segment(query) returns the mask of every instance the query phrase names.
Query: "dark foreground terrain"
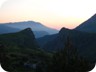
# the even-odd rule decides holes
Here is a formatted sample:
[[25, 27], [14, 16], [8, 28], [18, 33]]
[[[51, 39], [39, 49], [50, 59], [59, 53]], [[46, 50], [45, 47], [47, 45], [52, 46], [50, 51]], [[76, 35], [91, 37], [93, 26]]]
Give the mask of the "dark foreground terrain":
[[0, 35], [0, 61], [2, 66], [6, 71], [13, 72], [73, 72], [71, 71], [76, 72], [85, 72], [89, 71], [94, 68], [95, 62], [82, 57], [82, 56], [79, 55], [78, 50], [72, 43], [71, 40], [70, 36], [68, 36], [66, 42], [64, 44], [64, 48], [61, 48], [63, 49], [57, 51], [47, 52], [42, 48], [39, 47], [37, 42], [36, 41], [36, 40], [32, 31], [28, 28], [29, 29], [26, 29], [22, 31], [16, 33], [6, 34]]

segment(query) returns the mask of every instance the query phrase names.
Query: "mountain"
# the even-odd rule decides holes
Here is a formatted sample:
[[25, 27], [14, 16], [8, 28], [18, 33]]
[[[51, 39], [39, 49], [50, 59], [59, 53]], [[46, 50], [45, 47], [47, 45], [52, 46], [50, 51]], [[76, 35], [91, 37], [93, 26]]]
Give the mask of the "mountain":
[[70, 29], [62, 28], [57, 35], [57, 37], [56, 37], [52, 40], [48, 41], [43, 47], [45, 50], [50, 51], [58, 51], [60, 48], [60, 50], [64, 48], [64, 44], [66, 41], [67, 35], [70, 33], [68, 32], [69, 30]]
[[86, 58], [90, 59], [94, 61], [96, 61], [96, 56], [95, 58], [96, 54], [96, 43], [95, 45], [96, 41], [96, 34], [92, 33], [83, 32], [74, 30], [66, 29], [67, 28], [62, 28], [59, 32], [57, 37], [50, 41], [46, 43], [43, 47], [45, 51], [54, 52], [55, 51], [59, 51], [63, 49], [64, 49], [64, 47], [68, 37], [70, 37], [71, 41], [73, 45], [73, 46], [77, 48], [80, 55]]
[[35, 38], [39, 38], [47, 35], [51, 35], [47, 32], [45, 31], [35, 31], [33, 32], [35, 36]]
[[[4, 24], [0, 24], [0, 34], [5, 34], [10, 33], [19, 32], [21, 29], [11, 27]], [[42, 36], [49, 35], [49, 33], [45, 31], [33, 31], [33, 32], [35, 36], [35, 38], [44, 37]]]
[[[24, 29], [29, 28], [31, 28], [36, 38], [42, 37], [46, 35], [54, 34], [58, 32], [57, 30], [50, 28], [47, 27], [40, 23], [32, 21], [23, 21], [25, 22], [21, 22], [7, 23], [1, 23], [0, 26], [0, 34], [9, 33], [17, 32]], [[3, 26], [3, 30], [2, 28]], [[6, 28], [7, 27], [9, 28]]]
[[56, 38], [58, 34], [53, 34], [51, 35], [47, 35], [36, 39], [40, 47], [43, 48], [44, 45], [48, 42]]
[[38, 46], [36, 41], [35, 38], [35, 37], [31, 29], [30, 28], [26, 28], [28, 29], [25, 29], [19, 32], [13, 33], [4, 34], [0, 35], [0, 42], [2, 43], [9, 48], [31, 48], [29, 49], [35, 48], [33, 49], [38, 48], [40, 47]]
[[38, 22], [30, 21], [23, 21], [25, 22], [21, 22], [7, 23], [2, 23], [5, 24], [7, 26], [14, 28], [16, 28], [21, 29], [21, 30], [26, 28], [30, 28], [34, 31], [45, 31], [49, 33], [50, 34], [54, 34], [58, 32], [57, 30], [50, 28], [49, 28]]
[[16, 32], [21, 30], [17, 28], [13, 28], [2, 24], [1, 26], [0, 24], [0, 34], [9, 33], [11, 33]]
[[[34, 71], [36, 68], [34, 66], [35, 63], [37, 67], [37, 64], [42, 63], [45, 65], [43, 62], [47, 63], [48, 59], [50, 59], [49, 56], [50, 56], [49, 54], [44, 52], [44, 51], [40, 49], [37, 43], [34, 35], [31, 29], [30, 28], [26, 28], [28, 29], [25, 29], [21, 31], [15, 33], [11, 33], [5, 34], [0, 35], [0, 63], [2, 67], [3, 68], [7, 71], [20, 72], [29, 72], [27, 71], [32, 72], [36, 72]], [[42, 68], [44, 68], [43, 66]]]
[[77, 27], [74, 29], [77, 30], [87, 32], [92, 33], [96, 33], [96, 14], [93, 15], [93, 16], [86, 21], [81, 24]]

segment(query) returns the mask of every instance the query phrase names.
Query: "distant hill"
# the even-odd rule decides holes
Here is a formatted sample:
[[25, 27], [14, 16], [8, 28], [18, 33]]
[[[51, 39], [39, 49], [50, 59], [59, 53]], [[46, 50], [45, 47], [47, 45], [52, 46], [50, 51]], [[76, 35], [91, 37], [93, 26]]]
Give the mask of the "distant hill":
[[81, 24], [77, 27], [76, 26], [75, 30], [83, 31], [83, 32], [96, 33], [96, 14], [94, 15], [86, 21]]
[[[0, 34], [9, 33], [17, 32], [24, 29], [29, 28], [31, 28], [33, 32], [34, 33], [36, 38], [43, 37], [43, 36], [53, 34], [58, 33], [58, 30], [57, 30], [47, 27], [40, 23], [32, 21], [23, 21], [25, 22], [21, 22], [7, 23], [0, 23]], [[2, 28], [3, 26], [3, 30]]]
[[17, 28], [13, 28], [2, 24], [1, 26], [0, 24], [0, 34], [11, 33], [13, 33], [19, 31], [21, 30]]
[[35, 38], [39, 38], [47, 35], [51, 35], [47, 32], [45, 31], [33, 31], [33, 32], [35, 36]]
[[59, 35], [57, 34], [53, 34], [51, 35], [47, 35], [36, 39], [40, 47], [43, 48], [43, 47], [47, 42], [51, 41], [57, 37]]
[[[0, 24], [0, 34], [4, 34], [11, 33], [18, 32], [24, 29], [15, 28], [8, 26], [5, 24]], [[33, 31], [33, 32], [35, 36], [35, 38], [44, 37], [42, 36], [49, 35], [49, 33], [45, 31]]]
[[38, 22], [30, 21], [23, 21], [25, 22], [20, 22], [6, 23], [2, 23], [5, 24], [7, 26], [14, 28], [16, 28], [21, 29], [21, 30], [26, 28], [30, 28], [34, 31], [45, 31], [49, 33], [50, 34], [54, 34], [58, 32], [57, 30], [47, 27], [42, 24]]
[[95, 45], [96, 41], [96, 34], [89, 33], [77, 31], [75, 30], [71, 30], [64, 28], [62, 28], [58, 34], [57, 37], [52, 40], [48, 41], [43, 47], [45, 51], [54, 52], [55, 51], [59, 51], [63, 49], [64, 49], [65, 44], [68, 36], [69, 37], [70, 37], [71, 40], [73, 45], [77, 48], [80, 55], [82, 55], [82, 56], [92, 60], [96, 61], [96, 56], [95, 58], [96, 54], [96, 43]]

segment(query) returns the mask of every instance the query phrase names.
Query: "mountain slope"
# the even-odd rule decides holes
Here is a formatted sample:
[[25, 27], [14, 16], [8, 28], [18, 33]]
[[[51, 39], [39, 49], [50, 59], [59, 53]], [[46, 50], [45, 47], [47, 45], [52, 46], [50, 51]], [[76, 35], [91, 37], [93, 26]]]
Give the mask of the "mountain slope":
[[22, 48], [35, 48], [33, 49], [40, 47], [38, 46], [33, 33], [30, 28], [26, 28], [28, 29], [25, 29], [19, 32], [15, 33], [4, 34], [0, 35], [0, 42], [7, 46], [9, 48], [15, 48], [13, 47]]
[[96, 14], [94, 15], [86, 21], [81, 24], [77, 27], [74, 29], [77, 30], [87, 32], [92, 33], [96, 33]]
[[3, 24], [1, 25], [0, 26], [0, 34], [9, 33], [11, 33], [16, 32], [21, 30], [17, 28], [14, 28], [7, 26]]
[[71, 41], [74, 47], [75, 46], [78, 50], [79, 54], [83, 56], [84, 57], [85, 57], [94, 61], [96, 61], [96, 56], [95, 58], [96, 54], [96, 43], [95, 45], [96, 41], [96, 34], [89, 33], [77, 31], [75, 30], [71, 30], [64, 28], [62, 28], [58, 34], [58, 35], [54, 40], [50, 41], [49, 42], [45, 44], [43, 48], [44, 48], [44, 50], [52, 52], [57, 51], [64, 49], [65, 44], [67, 40], [67, 37], [70, 37]]
[[35, 72], [34, 64], [38, 64], [38, 63], [42, 64], [41, 63], [46, 61], [47, 60], [47, 56], [49, 60], [49, 55], [40, 49], [37, 43], [33, 33], [31, 29], [30, 28], [26, 28], [28, 29], [25, 29], [19, 32], [15, 33], [4, 34], [0, 35], [0, 62], [2, 66], [2, 69], [3, 67], [6, 71], [19, 72]]
[[[17, 32], [21, 31], [23, 29], [19, 29], [8, 26], [4, 24], [0, 24], [0, 34], [4, 34]], [[45, 31], [33, 31], [34, 34], [36, 38], [42, 37], [46, 35], [49, 35], [49, 33]]]
[[57, 34], [52, 34], [54, 35], [47, 35], [36, 39], [40, 47], [43, 48], [43, 47], [47, 42], [51, 41], [57, 37]]
[[[25, 22], [21, 22], [7, 23], [0, 23], [0, 34], [4, 34], [9, 33], [17, 32], [24, 29], [29, 28], [31, 28], [36, 38], [43, 37], [43, 36], [53, 34], [58, 33], [58, 30], [57, 30], [47, 27], [40, 23], [32, 21], [23, 21]], [[2, 30], [2, 28], [3, 28], [3, 29]]]
[[49, 33], [45, 31], [33, 31], [33, 32], [35, 36], [35, 38], [39, 38], [44, 36], [49, 35]]
[[40, 23], [32, 21], [23, 21], [25, 22], [20, 22], [8, 23], [4, 23], [5, 25], [13, 28], [17, 28], [22, 30], [23, 29], [27, 28], [31, 28], [33, 32], [34, 31], [45, 31], [49, 33], [49, 34], [53, 34], [59, 32], [57, 30], [49, 28]]

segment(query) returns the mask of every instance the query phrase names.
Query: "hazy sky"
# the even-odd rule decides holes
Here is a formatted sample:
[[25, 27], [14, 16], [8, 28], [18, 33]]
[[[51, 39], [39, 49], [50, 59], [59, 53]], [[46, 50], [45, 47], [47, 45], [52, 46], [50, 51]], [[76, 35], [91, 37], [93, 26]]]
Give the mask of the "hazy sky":
[[54, 28], [59, 29], [62, 27], [73, 28], [77, 26], [83, 22], [96, 13], [96, 0], [6, 0], [3, 4], [0, 9], [0, 22], [11, 22], [26, 21], [31, 20], [36, 21], [42, 23], [47, 26], [50, 27]]

